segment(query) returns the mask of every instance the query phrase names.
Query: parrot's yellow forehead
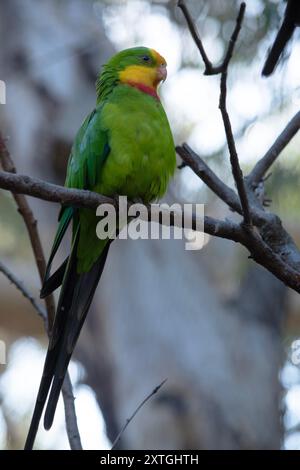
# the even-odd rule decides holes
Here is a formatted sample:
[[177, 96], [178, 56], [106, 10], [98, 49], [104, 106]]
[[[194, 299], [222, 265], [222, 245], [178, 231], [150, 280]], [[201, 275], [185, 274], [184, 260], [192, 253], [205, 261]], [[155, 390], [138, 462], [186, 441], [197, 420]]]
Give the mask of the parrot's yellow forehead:
[[150, 49], [151, 54], [155, 60], [158, 66], [159, 65], [167, 65], [166, 62], [166, 61], [158, 52], [153, 49]]

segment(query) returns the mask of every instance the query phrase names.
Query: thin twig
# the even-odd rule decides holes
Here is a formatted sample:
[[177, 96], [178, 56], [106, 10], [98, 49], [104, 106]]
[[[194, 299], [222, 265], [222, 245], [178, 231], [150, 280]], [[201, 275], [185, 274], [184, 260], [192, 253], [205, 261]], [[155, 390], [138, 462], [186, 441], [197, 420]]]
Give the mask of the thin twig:
[[246, 3], [242, 2], [240, 6], [238, 15], [236, 20], [236, 24], [233, 32], [229, 41], [228, 46], [227, 52], [226, 52], [224, 60], [222, 64], [222, 72], [227, 71], [229, 63], [230, 63], [233, 53], [235, 45], [239, 35], [242, 25], [245, 13], [246, 7]]
[[77, 421], [75, 405], [75, 398], [73, 394], [73, 389], [69, 373], [67, 371], [63, 384], [62, 388], [62, 392], [64, 404], [65, 416], [66, 428], [70, 446], [72, 450], [82, 450], [82, 446]]
[[[226, 108], [227, 88], [227, 71], [241, 28], [245, 12], [246, 6], [245, 2], [241, 3], [234, 30], [229, 41], [227, 51], [221, 65], [215, 68], [208, 58], [204, 48], [198, 31], [186, 5], [184, 0], [178, 0], [178, 6], [182, 11], [186, 19], [190, 31], [205, 64], [205, 75], [221, 74], [220, 97], [219, 106], [222, 116], [228, 145], [233, 176], [236, 184], [242, 207], [245, 225], [251, 225], [251, 217], [249, 205], [242, 172], [240, 167], [229, 116]], [[221, 186], [219, 181], [217, 186], [214, 188], [219, 190]], [[221, 188], [224, 196], [224, 187]], [[235, 210], [237, 210], [237, 205], [235, 204]]]
[[124, 425], [112, 444], [111, 451], [115, 448], [123, 434], [126, 429], [130, 423], [134, 418], [143, 406], [162, 388], [165, 383], [166, 383], [167, 379], [164, 379], [159, 385], [155, 387], [153, 391], [143, 400], [135, 410], [132, 415], [128, 418], [127, 419]]
[[247, 179], [251, 184], [255, 185], [259, 183], [283, 150], [290, 142], [300, 129], [300, 111], [295, 114], [295, 115], [290, 121], [285, 128], [277, 138], [273, 144], [263, 157], [258, 161], [247, 178]]
[[243, 174], [240, 165], [230, 120], [227, 108], [227, 74], [229, 63], [233, 53], [234, 47], [236, 43], [243, 19], [245, 10], [245, 5], [244, 2], [241, 6], [236, 22], [236, 26], [230, 40], [228, 51], [229, 51], [228, 55], [224, 64], [224, 70], [222, 71], [220, 85], [220, 91], [219, 108], [221, 112], [230, 156], [232, 172], [242, 206], [245, 225], [251, 225], [252, 222], [249, 204], [245, 186]]
[[[15, 193], [12, 188], [8, 188], [11, 190], [19, 211], [22, 216], [28, 232], [37, 267], [42, 284], [46, 269], [46, 262], [40, 238], [37, 227], [37, 222], [31, 209], [24, 195]], [[67, 370], [65, 379], [62, 387], [64, 400], [66, 425], [69, 443], [72, 450], [82, 450], [82, 447], [77, 422], [74, 404], [74, 400], [71, 381]], [[0, 133], [0, 160], [3, 167], [9, 176], [15, 176], [16, 170], [15, 166], [7, 148], [1, 132]], [[55, 310], [55, 304], [53, 295], [46, 297], [45, 301], [47, 312], [47, 321], [46, 330], [49, 337], [53, 325]]]
[[214, 74], [219, 73], [213, 66], [207, 55], [205, 50], [201, 39], [199, 33], [195, 24], [184, 1], [185, 0], [178, 0], [177, 6], [181, 9], [183, 14], [185, 18], [191, 34], [198, 49], [205, 65], [205, 70], [204, 75], [210, 75]]
[[216, 175], [199, 155], [195, 152], [185, 143], [181, 146], [177, 146], [176, 149], [177, 152], [184, 161], [184, 163], [192, 169], [196, 175], [200, 177], [203, 182], [223, 201], [232, 209], [237, 212], [241, 214], [242, 210], [238, 197], [234, 190], [229, 187]]
[[252, 224], [251, 218], [249, 204], [245, 186], [243, 174], [240, 166], [230, 121], [226, 106], [227, 90], [227, 70], [221, 74], [220, 98], [219, 107], [222, 115], [226, 136], [230, 157], [230, 161], [233, 175], [237, 189], [240, 199], [243, 211], [244, 221], [247, 226]]
[[45, 321], [46, 321], [47, 315], [46, 311], [43, 309], [41, 305], [39, 305], [31, 293], [15, 275], [15, 274], [0, 261], [0, 272], [2, 272], [7, 278], [22, 294], [25, 298], [27, 298], [37, 312], [40, 317]]
[[240, 6], [239, 13], [236, 22], [236, 26], [234, 31], [229, 42], [228, 47], [223, 60], [221, 64], [215, 67], [210, 60], [207, 55], [197, 28], [186, 5], [184, 0], [178, 0], [177, 6], [181, 9], [183, 14], [185, 18], [190, 32], [199, 51], [203, 61], [205, 65], [204, 75], [216, 75], [222, 73], [226, 70], [231, 59], [235, 43], [239, 33], [243, 19], [246, 7], [245, 1]]

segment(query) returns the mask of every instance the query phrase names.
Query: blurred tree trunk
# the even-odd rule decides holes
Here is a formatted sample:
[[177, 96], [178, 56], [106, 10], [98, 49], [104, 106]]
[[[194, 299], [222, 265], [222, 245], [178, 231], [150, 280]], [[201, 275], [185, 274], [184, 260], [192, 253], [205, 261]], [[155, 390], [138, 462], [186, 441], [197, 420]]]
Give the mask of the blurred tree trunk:
[[79, 355], [87, 370], [87, 380], [93, 386], [106, 418], [109, 438], [113, 439], [126, 420], [146, 395], [164, 379], [168, 380], [158, 395], [146, 404], [126, 430], [121, 442], [122, 448], [157, 449], [275, 449], [280, 447], [282, 438], [281, 389], [278, 376], [282, 360], [281, 331], [286, 293], [285, 287], [271, 275], [260, 268], [252, 266], [242, 284], [235, 302], [227, 303], [219, 298], [217, 288], [207, 268], [209, 257], [206, 248], [201, 253], [185, 251], [180, 241], [148, 241], [144, 242], [118, 241], [112, 245], [107, 266], [98, 291], [99, 300], [90, 316], [80, 342]]

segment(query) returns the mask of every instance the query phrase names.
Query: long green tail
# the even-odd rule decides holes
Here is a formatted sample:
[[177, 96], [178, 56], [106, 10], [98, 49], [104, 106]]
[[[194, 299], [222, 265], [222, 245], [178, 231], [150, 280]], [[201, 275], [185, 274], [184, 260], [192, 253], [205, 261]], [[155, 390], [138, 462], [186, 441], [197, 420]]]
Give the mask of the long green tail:
[[[88, 311], [93, 298], [94, 293], [102, 274], [110, 245], [110, 241], [107, 242], [100, 256], [89, 272], [79, 274], [77, 271], [77, 249], [79, 238], [79, 226], [75, 235], [70, 256], [58, 271], [59, 275], [52, 284], [52, 287], [56, 288], [61, 280], [63, 274], [63, 281], [51, 337], [45, 361], [43, 373], [30, 427], [25, 445], [26, 450], [32, 449], [36, 435], [43, 410], [45, 406], [48, 394], [49, 396], [44, 419], [44, 428], [49, 429], [52, 424], [59, 396], [69, 362]], [[42, 292], [49, 294], [51, 290], [51, 286], [50, 278], [46, 279], [47, 289], [42, 289]]]

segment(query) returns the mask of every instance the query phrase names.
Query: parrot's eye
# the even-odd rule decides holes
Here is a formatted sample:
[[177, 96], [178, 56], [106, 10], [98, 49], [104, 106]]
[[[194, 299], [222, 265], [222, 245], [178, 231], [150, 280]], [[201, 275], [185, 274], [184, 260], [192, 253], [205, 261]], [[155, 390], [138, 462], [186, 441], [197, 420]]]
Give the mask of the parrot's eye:
[[150, 62], [151, 59], [150, 58], [148, 55], [144, 55], [146, 56], [142, 56], [142, 61], [145, 62]]

